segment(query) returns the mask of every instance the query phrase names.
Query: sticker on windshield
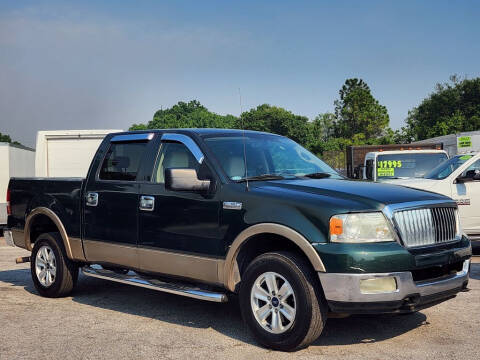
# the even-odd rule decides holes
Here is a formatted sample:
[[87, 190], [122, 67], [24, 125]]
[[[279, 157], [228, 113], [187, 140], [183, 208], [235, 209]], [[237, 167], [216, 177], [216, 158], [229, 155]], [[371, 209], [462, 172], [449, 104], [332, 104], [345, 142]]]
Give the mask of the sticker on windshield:
[[459, 158], [459, 159], [465, 161], [471, 158], [473, 156], [471, 155], [464, 155], [460, 157]]
[[400, 160], [380, 160], [382, 161], [378, 161], [378, 168], [393, 168], [402, 167], [402, 161]]
[[377, 168], [377, 176], [380, 177], [391, 177], [395, 176], [394, 174], [395, 170], [396, 169], [392, 167], [388, 168], [379, 168], [381, 167]]

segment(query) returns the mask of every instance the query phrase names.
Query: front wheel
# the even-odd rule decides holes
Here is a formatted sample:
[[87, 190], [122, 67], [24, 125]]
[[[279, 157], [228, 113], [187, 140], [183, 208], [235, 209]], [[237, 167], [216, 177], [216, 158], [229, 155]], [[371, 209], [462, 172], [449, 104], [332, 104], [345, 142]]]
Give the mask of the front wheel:
[[34, 245], [31, 256], [31, 274], [35, 287], [40, 294], [45, 297], [58, 297], [67, 296], [72, 290], [78, 278], [78, 266], [67, 258], [62, 239], [59, 233], [44, 233], [38, 237]]
[[303, 258], [293, 253], [287, 252], [274, 252], [260, 255], [250, 263], [242, 277], [240, 292], [240, 305], [243, 318], [258, 341], [265, 346], [274, 349], [286, 351], [292, 351], [305, 347], [318, 338], [322, 331], [326, 320], [326, 306], [320, 291], [318, 280], [315, 273]]

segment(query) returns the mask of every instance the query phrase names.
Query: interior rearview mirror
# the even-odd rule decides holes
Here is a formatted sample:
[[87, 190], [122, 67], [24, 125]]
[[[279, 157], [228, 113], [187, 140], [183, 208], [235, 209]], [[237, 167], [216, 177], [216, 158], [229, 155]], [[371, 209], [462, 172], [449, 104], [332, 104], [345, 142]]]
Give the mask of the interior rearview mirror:
[[210, 180], [199, 180], [196, 169], [184, 168], [166, 168], [165, 171], [165, 185], [166, 189], [176, 191], [196, 191], [201, 192], [208, 191], [210, 187]]

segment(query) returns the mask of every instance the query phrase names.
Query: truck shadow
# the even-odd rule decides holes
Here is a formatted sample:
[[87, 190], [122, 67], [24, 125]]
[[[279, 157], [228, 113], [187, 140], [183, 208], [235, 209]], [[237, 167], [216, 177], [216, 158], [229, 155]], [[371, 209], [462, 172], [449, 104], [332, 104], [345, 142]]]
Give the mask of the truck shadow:
[[[80, 276], [77, 286], [71, 297], [72, 301], [80, 304], [144, 317], [183, 326], [198, 328], [211, 328], [228, 337], [253, 345], [257, 345], [242, 320], [236, 299], [224, 304], [212, 303], [111, 282], [103, 280]], [[426, 323], [426, 316], [420, 312], [406, 316], [394, 316], [390, 315], [374, 316], [353, 316], [342, 319], [329, 319], [323, 334], [313, 345], [319, 346], [338, 345], [377, 342], [392, 338], [408, 332]], [[26, 269], [16, 270], [0, 271], [0, 282], [6, 283], [23, 288], [33, 295], [39, 296], [30, 277], [30, 271]], [[44, 299], [53, 303], [56, 299]]]

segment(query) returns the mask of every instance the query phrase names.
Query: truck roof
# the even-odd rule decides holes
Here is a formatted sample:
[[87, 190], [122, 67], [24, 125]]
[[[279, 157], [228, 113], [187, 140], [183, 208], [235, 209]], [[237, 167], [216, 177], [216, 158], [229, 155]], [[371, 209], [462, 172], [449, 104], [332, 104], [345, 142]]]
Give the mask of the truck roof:
[[21, 144], [17, 144], [5, 142], [0, 142], [0, 146], [6, 146], [13, 147], [29, 151], [35, 152], [35, 149], [25, 146]]
[[267, 135], [282, 136], [280, 135], [265, 132], [249, 130], [235, 129], [213, 128], [171, 128], [169, 129], [149, 129], [143, 130], [122, 132], [121, 134], [138, 133], [155, 132], [166, 132], [189, 133], [194, 133], [199, 136], [220, 135], [243, 135], [243, 133], [248, 134], [263, 134]]
[[443, 150], [425, 149], [427, 150], [398, 150], [384, 151], [370, 152], [366, 154], [369, 155], [374, 154], [381, 155], [383, 154], [388, 155], [402, 154], [417, 153], [447, 153]]

